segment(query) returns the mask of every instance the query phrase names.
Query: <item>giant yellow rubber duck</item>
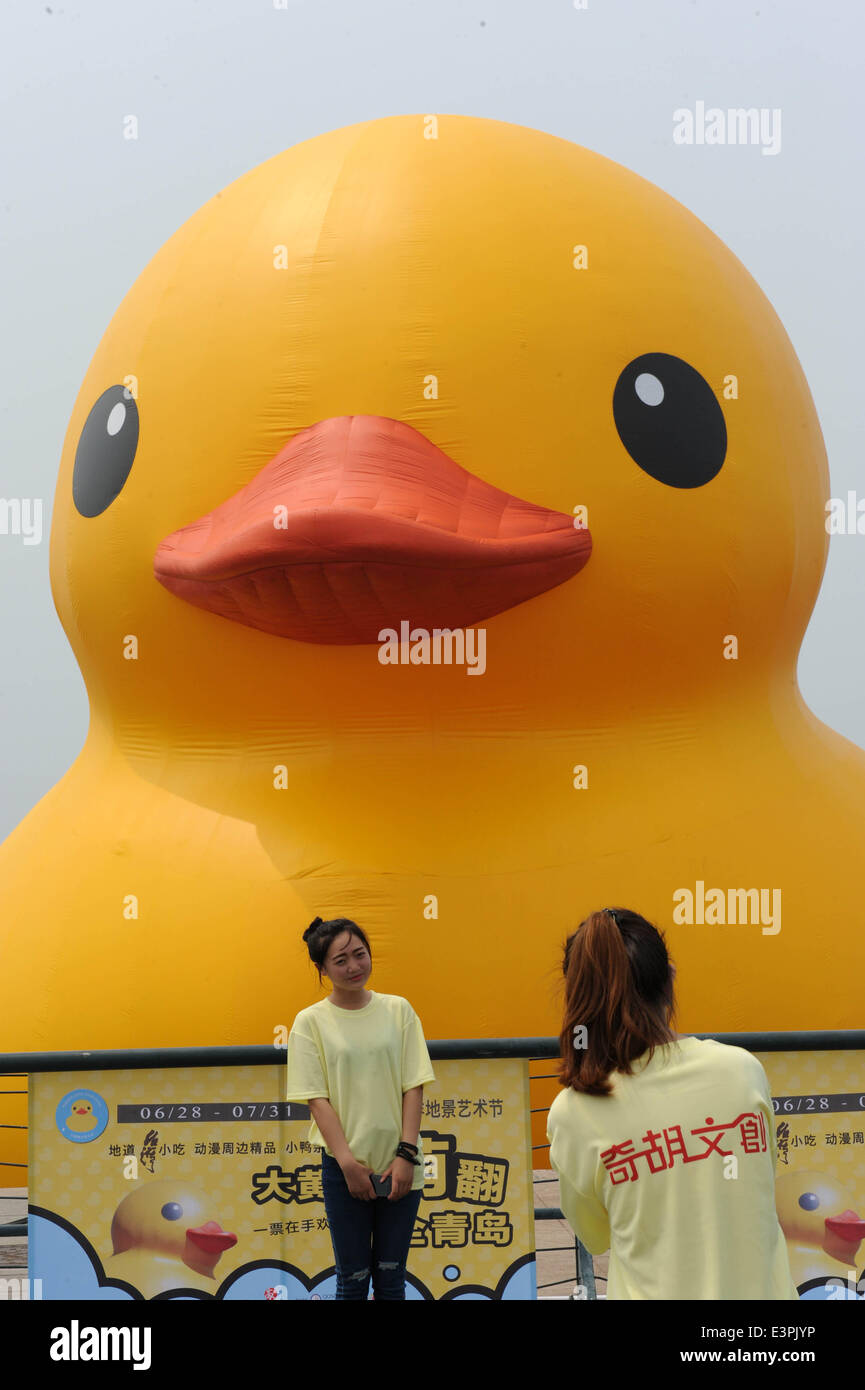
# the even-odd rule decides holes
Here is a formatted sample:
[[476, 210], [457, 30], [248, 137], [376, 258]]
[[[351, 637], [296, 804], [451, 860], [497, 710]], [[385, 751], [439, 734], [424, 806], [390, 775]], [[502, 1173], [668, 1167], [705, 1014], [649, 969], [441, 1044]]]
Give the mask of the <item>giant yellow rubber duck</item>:
[[112, 1220], [111, 1233], [113, 1252], [104, 1262], [105, 1275], [129, 1283], [149, 1299], [170, 1290], [186, 1288], [216, 1292], [215, 1267], [222, 1254], [238, 1242], [235, 1234], [223, 1230], [219, 1222], [213, 1218], [212, 1209], [196, 1186], [173, 1179], [157, 1179], [142, 1183], [120, 1202]]
[[827, 462], [816, 412], [795, 351], [769, 302], [737, 258], [684, 206], [628, 169], [559, 137], [490, 119], [413, 116], [373, 120], [319, 136], [271, 158], [211, 198], [152, 258], [117, 310], [84, 377], [62, 450], [51, 537], [52, 593], [91, 697], [91, 725], [77, 761], [4, 843], [0, 868], [0, 961], [17, 988], [4, 1002], [1, 1048], [9, 1050], [267, 1042], [320, 992], [300, 935], [313, 916], [352, 916], [371, 934], [375, 990], [408, 996], [431, 1038], [557, 1033], [560, 942], [590, 908], [625, 901], [665, 927], [677, 964], [681, 1031], [844, 1028], [860, 1025], [863, 978], [860, 867], [865, 849], [865, 754], [812, 715], [798, 690], [795, 663], [826, 561]]
[[859, 1215], [853, 1198], [835, 1179], [819, 1173], [796, 1172], [783, 1174], [776, 1179], [776, 1207], [779, 1220], [787, 1240], [792, 1278], [800, 1291], [813, 1280], [824, 1281], [830, 1277], [851, 1287], [856, 1284], [862, 1265], [860, 1247], [865, 1234], [865, 1218]]

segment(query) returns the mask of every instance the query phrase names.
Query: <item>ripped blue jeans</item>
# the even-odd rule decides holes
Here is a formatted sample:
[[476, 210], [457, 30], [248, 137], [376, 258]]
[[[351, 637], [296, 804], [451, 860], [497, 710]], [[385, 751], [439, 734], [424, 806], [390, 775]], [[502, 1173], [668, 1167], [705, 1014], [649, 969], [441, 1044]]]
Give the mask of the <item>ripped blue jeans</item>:
[[352, 1197], [338, 1163], [322, 1149], [322, 1190], [334, 1250], [337, 1300], [367, 1300], [371, 1276], [374, 1300], [405, 1300], [405, 1272], [410, 1243], [421, 1197], [421, 1189], [411, 1191], [396, 1202], [380, 1196], [368, 1202]]

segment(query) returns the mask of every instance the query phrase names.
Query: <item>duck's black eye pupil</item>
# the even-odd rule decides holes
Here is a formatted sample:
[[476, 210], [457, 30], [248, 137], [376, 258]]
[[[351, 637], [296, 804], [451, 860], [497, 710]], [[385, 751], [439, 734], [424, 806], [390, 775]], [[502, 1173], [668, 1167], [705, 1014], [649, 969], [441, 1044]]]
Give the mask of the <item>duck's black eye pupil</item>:
[[99, 515], [113, 502], [123, 488], [134, 461], [139, 435], [139, 418], [136, 400], [125, 386], [112, 386], [101, 395], [90, 410], [79, 440], [73, 472], [73, 501], [79, 513], [87, 518]]
[[613, 395], [613, 414], [619, 436], [628, 453], [643, 470], [662, 483], [676, 488], [692, 488], [704, 485], [720, 471], [726, 455], [727, 437], [724, 415], [715, 394], [701, 374], [680, 358], [665, 353], [647, 353], [633, 360], [620, 374]]
[[179, 1219], [182, 1214], [182, 1206], [175, 1202], [169, 1202], [162, 1207], [161, 1214], [165, 1219], [173, 1221]]

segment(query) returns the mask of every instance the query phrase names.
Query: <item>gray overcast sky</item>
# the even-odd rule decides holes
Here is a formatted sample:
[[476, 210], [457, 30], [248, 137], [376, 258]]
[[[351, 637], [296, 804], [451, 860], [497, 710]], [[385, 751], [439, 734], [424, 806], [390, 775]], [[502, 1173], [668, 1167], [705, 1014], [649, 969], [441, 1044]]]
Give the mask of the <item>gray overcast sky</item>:
[[[3, 0], [0, 30], [2, 281], [4, 314], [0, 497], [43, 498], [43, 542], [37, 546], [0, 534], [0, 734], [3, 768], [0, 825], [2, 839], [67, 769], [82, 746], [89, 718], [85, 687], [55, 612], [50, 592], [48, 539], [56, 472], [70, 411], [89, 361], [115, 309], [152, 255], [202, 203], [241, 174], [290, 145], [343, 125], [390, 114], [441, 112], [486, 116], [545, 130], [607, 155], [662, 187], [695, 213], [739, 256], [772, 302], [793, 342], [814, 396], [828, 450], [833, 497], [865, 486], [862, 464], [863, 183], [861, 158], [865, 16], [857, 0], [589, 0], [585, 11], [564, 0], [291, 0], [276, 9], [273, 0], [51, 0]], [[859, 620], [865, 595], [865, 536], [833, 538], [821, 595], [799, 659], [804, 699], [825, 722], [865, 747], [865, 661]], [[764, 156], [757, 147], [674, 145], [672, 111], [701, 101], [708, 106], [782, 109], [781, 153]], [[121, 121], [130, 112], [140, 119], [140, 139], [122, 140]]]

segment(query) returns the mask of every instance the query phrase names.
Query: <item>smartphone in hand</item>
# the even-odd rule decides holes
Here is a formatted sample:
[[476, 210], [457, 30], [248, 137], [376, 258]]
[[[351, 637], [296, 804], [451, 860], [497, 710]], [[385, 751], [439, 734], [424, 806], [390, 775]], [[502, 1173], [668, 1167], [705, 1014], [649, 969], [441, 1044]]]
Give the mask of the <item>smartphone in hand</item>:
[[372, 1173], [370, 1177], [377, 1197], [389, 1197], [391, 1190], [391, 1176], [389, 1175], [384, 1179], [378, 1174]]

